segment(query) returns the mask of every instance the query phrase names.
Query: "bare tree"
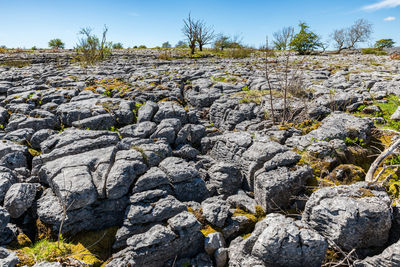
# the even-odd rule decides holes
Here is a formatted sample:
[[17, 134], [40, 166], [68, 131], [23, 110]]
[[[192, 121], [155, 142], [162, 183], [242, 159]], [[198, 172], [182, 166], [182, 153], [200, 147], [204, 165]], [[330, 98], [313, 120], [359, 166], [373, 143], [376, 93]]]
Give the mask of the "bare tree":
[[343, 29], [336, 30], [331, 34], [331, 38], [333, 39], [335, 47], [339, 53], [344, 49], [348, 49], [355, 48], [358, 42], [364, 42], [368, 41], [372, 33], [372, 24], [367, 21], [368, 20], [362, 19], [358, 19], [360, 20], [355, 21], [351, 27]]
[[204, 21], [198, 21], [196, 22], [197, 28], [197, 42], [199, 46], [199, 50], [202, 51], [203, 51], [203, 46], [208, 44], [213, 40], [215, 36], [214, 34], [214, 30], [210, 27], [207, 26]]
[[339, 30], [335, 30], [331, 35], [332, 40], [333, 39], [334, 42], [334, 46], [337, 50], [339, 54], [344, 48], [345, 50], [345, 45], [347, 41], [347, 38], [348, 34], [346, 29], [341, 29]]
[[323, 41], [322, 39], [319, 41], [320, 45], [321, 49], [322, 47], [322, 52], [325, 52], [328, 48], [330, 44], [329, 40]]
[[189, 12], [188, 18], [183, 20], [184, 24], [182, 31], [187, 40], [189, 47], [191, 51], [191, 55], [193, 55], [195, 51], [196, 43], [198, 39], [197, 35], [198, 31], [198, 22], [192, 19], [190, 14]]
[[106, 56], [106, 48], [107, 48], [111, 47], [111, 43], [108, 43], [107, 40], [106, 35], [107, 37], [108, 28], [105, 24], [103, 30], [102, 39], [100, 45], [99, 56], [100, 54], [100, 59], [103, 60]]
[[355, 48], [356, 44], [360, 42], [364, 42], [368, 41], [373, 31], [372, 30], [372, 24], [367, 21], [368, 20], [362, 19], [360, 19], [356, 21], [355, 22], [348, 30], [347, 44], [347, 48]]
[[285, 27], [280, 30], [272, 34], [275, 40], [273, 42], [276, 49], [281, 50], [286, 50], [294, 35], [294, 28], [292, 27]]

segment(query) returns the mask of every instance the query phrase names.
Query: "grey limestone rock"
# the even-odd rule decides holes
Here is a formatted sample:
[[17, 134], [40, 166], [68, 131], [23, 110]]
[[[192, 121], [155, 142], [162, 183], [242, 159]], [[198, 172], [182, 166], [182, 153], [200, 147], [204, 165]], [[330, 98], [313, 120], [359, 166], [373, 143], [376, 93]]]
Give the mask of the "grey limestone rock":
[[166, 225], [156, 224], [144, 232], [129, 237], [127, 247], [113, 255], [113, 259], [106, 266], [117, 266], [129, 264], [143, 266], [164, 266], [168, 261], [172, 261], [176, 258], [185, 258], [195, 256], [201, 251], [204, 241], [204, 237], [200, 231], [201, 226], [194, 216], [186, 211], [184, 211], [167, 220]]
[[5, 140], [1, 140], [0, 143], [0, 165], [4, 167], [6, 167], [12, 170], [18, 168], [27, 168], [27, 161], [28, 149], [24, 146], [16, 144], [10, 141]]
[[45, 261], [38, 263], [32, 266], [37, 267], [62, 267], [62, 265], [58, 262], [52, 262]]
[[208, 234], [206, 238], [205, 237], [204, 249], [208, 255], [213, 256], [216, 251], [220, 248], [225, 248], [226, 246], [225, 240], [223, 236], [220, 232], [214, 232], [216, 233], [212, 233]]
[[4, 206], [8, 211], [12, 219], [13, 218], [17, 218], [21, 216], [32, 204], [35, 198], [37, 190], [38, 184], [22, 183], [16, 183], [11, 186], [7, 192], [4, 199]]
[[257, 224], [250, 237], [245, 239], [239, 237], [232, 241], [229, 247], [229, 266], [310, 266], [321, 266], [328, 245], [324, 238], [316, 231], [308, 228], [300, 222], [279, 214], [272, 213]]
[[[104, 200], [98, 200], [91, 205], [85, 207], [80, 209], [71, 210], [67, 210], [67, 216], [64, 222], [62, 230], [63, 233], [68, 233], [75, 234], [83, 230], [97, 230], [112, 226], [119, 225], [122, 223], [125, 210], [128, 203], [128, 198], [125, 197], [115, 200], [108, 199]], [[63, 206], [57, 196], [56, 197], [50, 188], [44, 191], [43, 195], [39, 198], [35, 204], [39, 219], [45, 224], [51, 227], [52, 230], [58, 232], [63, 218]]]
[[0, 167], [0, 203], [3, 202], [5, 196], [8, 190], [13, 184], [17, 182], [17, 176], [10, 170], [6, 168], [2, 167]]
[[120, 129], [119, 132], [123, 138], [129, 137], [138, 138], [149, 138], [151, 134], [153, 134], [155, 131], [157, 127], [156, 123], [149, 121], [144, 121], [137, 124], [128, 125]]
[[43, 129], [38, 131], [33, 134], [30, 140], [30, 142], [33, 148], [37, 150], [40, 149], [40, 144], [46, 140], [52, 135], [57, 134], [57, 132], [53, 130], [49, 129]]
[[394, 112], [390, 118], [392, 120], [396, 120], [396, 121], [400, 120], [400, 108], [398, 107], [395, 112]]
[[177, 146], [175, 150], [173, 152], [173, 156], [180, 157], [187, 160], [195, 160], [200, 153], [200, 151], [199, 151], [188, 144], [184, 144], [186, 145], [181, 145]]
[[113, 247], [122, 247], [126, 246], [126, 241], [128, 237], [137, 234], [147, 231], [152, 225], [159, 223], [170, 218], [186, 209], [185, 205], [172, 196], [167, 194], [169, 192], [156, 189], [157, 190], [152, 190], [135, 193], [131, 196], [129, 205], [126, 209], [123, 225], [118, 231], [116, 235], [116, 241]]
[[133, 189], [133, 193], [136, 193], [154, 189], [159, 189], [163, 187], [169, 187], [169, 183], [170, 183], [166, 174], [162, 170], [157, 167], [152, 167], [144, 174], [138, 178]]
[[138, 116], [137, 121], [138, 123], [147, 121], [151, 121], [153, 117], [158, 110], [158, 105], [155, 103], [151, 101], [147, 101], [144, 105], [139, 108], [138, 112]]
[[158, 123], [157, 128], [150, 137], [153, 139], [164, 139], [167, 143], [172, 144], [176, 141], [175, 140], [177, 134], [181, 128], [181, 122], [179, 119], [173, 118], [168, 118], [170, 119], [165, 119]]
[[15, 265], [19, 263], [19, 259], [16, 253], [9, 250], [5, 248], [1, 247], [0, 248], [0, 266], [8, 267], [12, 267], [17, 266]]
[[0, 232], [3, 232], [3, 229], [6, 227], [10, 220], [10, 216], [7, 210], [4, 208], [0, 206]]
[[224, 200], [219, 197], [212, 197], [207, 199], [201, 203], [202, 207], [203, 215], [208, 222], [220, 228], [224, 226], [229, 214], [230, 214], [229, 210], [229, 206], [227, 205], [225, 200]]
[[349, 251], [354, 248], [360, 248], [379, 247], [386, 243], [392, 223], [391, 218], [391, 202], [389, 197], [386, 192], [382, 189], [370, 187], [365, 182], [361, 182], [347, 186], [340, 186], [323, 188], [313, 193], [307, 202], [302, 216], [302, 220], [322, 235], [336, 243], [341, 248]]
[[184, 108], [178, 104], [174, 102], [160, 102], [158, 105], [159, 108], [153, 119], [154, 122], [159, 123], [163, 120], [172, 118], [180, 120], [181, 123], [184, 124], [187, 122], [187, 116], [186, 112]]
[[289, 206], [292, 197], [297, 195], [303, 190], [307, 180], [312, 177], [312, 168], [308, 166], [297, 166], [293, 169], [285, 167], [280, 167], [276, 169], [259, 174], [255, 179], [254, 194], [256, 202], [260, 205], [267, 211], [271, 211], [287, 207]]
[[374, 127], [371, 119], [367, 118], [359, 118], [354, 116], [350, 114], [338, 112], [335, 112], [323, 120], [321, 125], [318, 129], [314, 130], [307, 134], [303, 136], [295, 136], [290, 138], [286, 141], [286, 145], [293, 147], [296, 147], [302, 150], [315, 142], [322, 141], [329, 141], [335, 139], [339, 139], [343, 140], [347, 137], [354, 139], [355, 138], [362, 139], [364, 143], [369, 143], [372, 128]]
[[109, 130], [115, 123], [113, 116], [107, 113], [108, 114], [103, 114], [87, 118], [81, 120], [73, 121], [72, 126], [80, 129], [101, 130]]
[[209, 186], [212, 188], [211, 191], [215, 190], [219, 195], [225, 195], [227, 196], [235, 194], [241, 186], [242, 182], [242, 175], [239, 168], [235, 164], [231, 163], [219, 162], [211, 167], [208, 172], [210, 178], [209, 182]]
[[353, 266], [356, 267], [366, 267], [383, 266], [387, 267], [392, 266], [400, 266], [400, 241], [399, 241], [394, 244], [386, 248], [381, 254], [365, 258], [366, 259], [356, 261]]

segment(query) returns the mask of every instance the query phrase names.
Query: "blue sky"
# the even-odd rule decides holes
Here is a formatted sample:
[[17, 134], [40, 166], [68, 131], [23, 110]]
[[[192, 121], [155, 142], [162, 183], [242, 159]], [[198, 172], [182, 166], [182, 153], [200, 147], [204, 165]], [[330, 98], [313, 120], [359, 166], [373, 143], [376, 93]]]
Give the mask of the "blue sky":
[[141, 0], [51, 0], [0, 0], [0, 44], [10, 47], [30, 48], [34, 46], [46, 48], [49, 40], [55, 38], [61, 38], [66, 44], [67, 48], [72, 48], [76, 43], [78, 38], [77, 34], [82, 27], [91, 27], [99, 36], [105, 23], [109, 28], [108, 40], [115, 42], [121, 42], [126, 47], [143, 44], [149, 47], [153, 47], [168, 41], [174, 45], [184, 38], [181, 32], [182, 21], [191, 11], [192, 17], [205, 20], [208, 24], [214, 26], [215, 32], [230, 35], [240, 34], [245, 44], [257, 47], [264, 43], [265, 37], [285, 26], [295, 26], [300, 21], [305, 21], [310, 25], [312, 30], [327, 40], [334, 29], [350, 26], [356, 19], [365, 18], [374, 24], [373, 41], [383, 38], [393, 38], [400, 47], [400, 0], [337, 0], [333, 1], [319, 0], [286, 0], [282, 1], [230, 0], [171, 0], [167, 1], [155, 0], [151, 1]]

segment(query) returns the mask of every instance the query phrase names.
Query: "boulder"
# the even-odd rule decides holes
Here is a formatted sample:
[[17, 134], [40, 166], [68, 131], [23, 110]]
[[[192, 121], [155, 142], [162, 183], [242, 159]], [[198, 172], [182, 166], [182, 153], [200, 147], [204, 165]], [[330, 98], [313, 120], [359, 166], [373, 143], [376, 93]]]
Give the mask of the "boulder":
[[19, 259], [16, 253], [9, 250], [5, 248], [0, 247], [0, 266], [8, 267], [12, 267], [16, 266], [19, 262]]
[[138, 112], [138, 116], [137, 121], [139, 123], [152, 120], [154, 115], [158, 110], [158, 105], [155, 103], [151, 101], [149, 101], [147, 102], [139, 108]]
[[128, 202], [128, 198], [124, 197], [114, 200], [111, 199], [99, 200], [83, 208], [73, 210], [67, 209], [67, 215], [65, 220], [63, 221], [64, 206], [59, 199], [50, 188], [45, 190], [42, 195], [35, 203], [37, 214], [41, 222], [50, 227], [52, 231], [57, 232], [59, 231], [62, 221], [63, 223], [62, 232], [65, 233], [75, 234], [84, 230], [98, 230], [117, 225], [121, 225], [124, 217], [124, 213]]
[[230, 212], [229, 211], [229, 206], [225, 203], [227, 202], [223, 200], [219, 197], [211, 197], [202, 202], [202, 207], [203, 215], [207, 221], [211, 224], [221, 228], [224, 226]]
[[364, 267], [385, 266], [400, 266], [400, 241], [399, 241], [394, 244], [386, 248], [381, 254], [365, 258], [365, 259], [354, 262], [353, 265], [355, 267]]
[[0, 203], [2, 203], [7, 192], [12, 185], [17, 182], [17, 176], [10, 170], [6, 168], [2, 167], [0, 167]]
[[187, 116], [186, 112], [184, 108], [178, 104], [174, 102], [162, 102], [158, 103], [158, 110], [154, 116], [153, 121], [157, 123], [159, 123], [163, 120], [165, 119], [169, 119], [173, 118], [174, 119], [178, 119], [184, 125], [187, 121]]
[[0, 206], [0, 232], [3, 232], [3, 229], [6, 227], [10, 220], [10, 216], [7, 210], [4, 208]]
[[352, 115], [347, 113], [338, 112], [334, 112], [323, 120], [320, 127], [303, 136], [294, 136], [290, 138], [286, 141], [286, 145], [292, 147], [296, 147], [301, 150], [303, 150], [312, 144], [319, 141], [329, 141], [334, 139], [338, 139], [345, 140], [347, 136], [348, 138], [353, 139], [357, 138], [367, 144], [369, 143], [372, 129], [374, 127], [371, 119], [366, 117], [362, 118], [356, 117]]
[[304, 166], [296, 166], [292, 168], [284, 167], [280, 167], [274, 170], [261, 173], [255, 178], [254, 195], [256, 202], [264, 208], [267, 212], [286, 208], [288, 207], [293, 196], [297, 195], [304, 189], [308, 179], [312, 178], [312, 168], [306, 165]]
[[124, 249], [112, 256], [112, 260], [105, 266], [121, 266], [129, 264], [136, 266], [148, 266], [153, 267], [165, 265], [169, 261], [173, 261], [177, 259], [189, 257], [197, 255], [202, 249], [204, 242], [204, 237], [200, 231], [200, 224], [192, 214], [186, 211], [182, 212], [167, 220], [166, 224], [155, 224], [142, 233], [131, 235], [127, 241], [128, 246]]
[[392, 225], [391, 216], [391, 200], [383, 188], [376, 188], [368, 186], [366, 182], [360, 182], [355, 184], [323, 188], [313, 193], [308, 200], [304, 211], [302, 215], [302, 220], [311, 227], [346, 251], [350, 251], [354, 248], [362, 248], [379, 247], [385, 244], [389, 236], [389, 231]]
[[101, 130], [110, 130], [113, 125], [114, 127], [115, 121], [113, 117], [113, 116], [107, 113], [108, 114], [103, 114], [87, 118], [81, 120], [73, 121], [72, 126], [80, 129]]
[[16, 169], [17, 168], [27, 168], [28, 163], [27, 165], [28, 150], [25, 146], [19, 145], [13, 142], [5, 140], [0, 141], [0, 165], [4, 167], [6, 167], [12, 170]]
[[328, 245], [325, 239], [317, 232], [298, 221], [285, 217], [284, 215], [271, 213], [264, 219], [257, 223], [255, 229], [249, 237], [245, 238], [239, 237], [232, 241], [229, 247], [229, 266], [310, 266], [321, 266], [324, 259]]
[[156, 123], [149, 121], [145, 121], [137, 124], [128, 125], [120, 129], [119, 132], [123, 138], [129, 137], [138, 138], [149, 138], [155, 131], [157, 127]]
[[400, 120], [400, 107], [398, 107], [395, 112], [394, 112], [390, 118], [392, 120], [396, 120], [396, 121]]
[[212, 233], [208, 234], [206, 238], [205, 237], [204, 249], [208, 255], [213, 256], [216, 251], [221, 248], [225, 248], [226, 246], [226, 244], [223, 235], [219, 232], [214, 232], [216, 233]]
[[145, 232], [152, 226], [168, 219], [185, 210], [187, 208], [181, 202], [174, 197], [168, 194], [168, 192], [157, 189], [154, 190], [144, 191], [134, 194], [130, 197], [129, 204], [125, 212], [125, 216], [122, 227], [118, 231], [116, 235], [116, 240], [113, 248], [120, 248], [126, 246], [126, 241], [130, 236]]
[[241, 186], [242, 182], [242, 175], [239, 169], [236, 164], [223, 162], [219, 162], [213, 165], [208, 171], [209, 178], [209, 184], [208, 186], [211, 192], [215, 191], [218, 195], [222, 195], [229, 196], [235, 194]]
[[208, 197], [209, 193], [207, 189], [204, 181], [201, 177], [197, 169], [192, 165], [184, 160], [180, 158], [173, 157], [169, 157], [162, 161], [159, 166], [161, 170], [162, 170], [166, 173], [169, 180], [173, 187], [174, 193], [180, 201], [192, 201], [192, 200], [200, 202]]
[[36, 195], [37, 189], [39, 186], [38, 184], [22, 183], [16, 183], [11, 186], [7, 192], [4, 199], [4, 206], [8, 211], [12, 219], [13, 218], [17, 218], [24, 214], [27, 209], [31, 207]]

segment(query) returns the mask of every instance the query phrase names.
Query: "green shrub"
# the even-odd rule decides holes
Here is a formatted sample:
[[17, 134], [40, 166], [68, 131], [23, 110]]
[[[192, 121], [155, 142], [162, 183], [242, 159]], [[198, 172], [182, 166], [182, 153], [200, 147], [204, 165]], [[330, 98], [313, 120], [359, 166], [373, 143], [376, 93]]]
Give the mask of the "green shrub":
[[383, 39], [376, 41], [375, 45], [374, 46], [374, 47], [379, 49], [388, 48], [392, 48], [394, 46], [395, 42], [394, 43], [393, 39]]
[[366, 146], [366, 144], [363, 139], [356, 137], [353, 139], [349, 137], [346, 137], [344, 141], [345, 142], [347, 146], [351, 146], [358, 145], [364, 147]]
[[123, 49], [123, 44], [121, 43], [116, 43], [112, 45], [112, 48], [115, 49]]
[[177, 48], [188, 48], [188, 44], [184, 41], [180, 40], [182, 41], [178, 41], [178, 43], [174, 46]]
[[55, 39], [53, 39], [49, 41], [48, 46], [53, 49], [64, 49], [65, 45], [61, 40], [62, 39], [57, 38]]
[[321, 47], [320, 37], [316, 34], [310, 31], [309, 26], [305, 23], [303, 22], [299, 24], [300, 28], [300, 31], [294, 36], [289, 45], [291, 49], [297, 51], [300, 55], [304, 55], [309, 54], [316, 49], [316, 48]]
[[75, 48], [77, 55], [74, 60], [80, 62], [84, 66], [88, 65], [92, 65], [99, 61], [106, 59], [107, 57], [111, 55], [111, 48], [112, 44], [106, 40], [106, 36], [108, 31], [108, 29], [105, 25], [102, 36], [101, 42], [98, 37], [92, 33], [92, 29], [88, 28], [82, 28], [79, 33], [82, 37], [79, 42]]
[[162, 48], [170, 48], [173, 46], [168, 42], [169, 41], [165, 42], [162, 44]]

